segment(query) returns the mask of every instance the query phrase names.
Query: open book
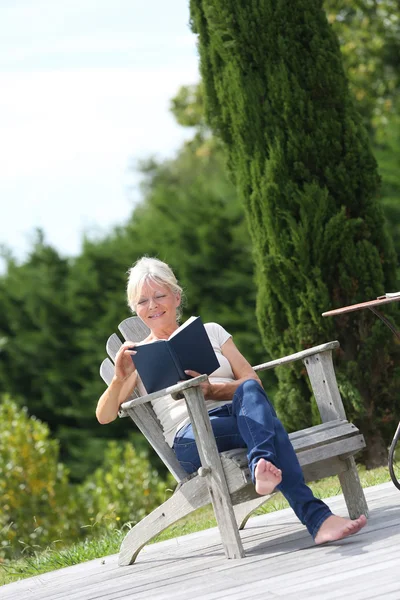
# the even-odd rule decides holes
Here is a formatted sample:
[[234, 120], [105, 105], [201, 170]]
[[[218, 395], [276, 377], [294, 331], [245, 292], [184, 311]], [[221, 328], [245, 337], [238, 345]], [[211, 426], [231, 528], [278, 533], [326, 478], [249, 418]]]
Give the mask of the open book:
[[134, 362], [147, 393], [155, 392], [175, 384], [182, 380], [191, 379], [184, 370], [190, 370], [209, 375], [218, 369], [220, 365], [200, 317], [191, 317], [174, 332], [168, 340], [159, 340], [145, 344], [135, 346], [136, 354], [131, 357]]

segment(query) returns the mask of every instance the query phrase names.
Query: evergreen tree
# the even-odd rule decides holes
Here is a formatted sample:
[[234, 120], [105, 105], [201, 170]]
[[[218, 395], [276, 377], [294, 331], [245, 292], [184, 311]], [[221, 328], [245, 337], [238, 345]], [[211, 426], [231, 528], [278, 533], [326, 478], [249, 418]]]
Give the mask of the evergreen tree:
[[400, 193], [400, 116], [391, 117], [384, 135], [380, 135], [380, 140], [375, 143], [375, 154], [378, 161], [380, 174], [382, 179], [381, 194], [381, 201], [388, 223], [389, 231], [394, 243], [398, 258], [400, 255], [400, 205], [399, 201]]
[[0, 278], [0, 336], [2, 340], [0, 371], [0, 379], [3, 389], [11, 394], [23, 405], [28, 403], [32, 414], [47, 422], [54, 432], [61, 412], [67, 423], [69, 419], [69, 394], [77, 389], [71, 381], [71, 373], [66, 368], [67, 364], [72, 371], [75, 357], [70, 316], [66, 304], [65, 288], [68, 276], [68, 261], [60, 256], [53, 248], [45, 243], [43, 234], [39, 231], [31, 252], [26, 262], [20, 266], [10, 255], [7, 259], [7, 273]]
[[363, 117], [364, 123], [373, 136], [379, 135], [387, 129], [388, 120], [392, 116], [398, 114], [400, 86], [400, 6], [398, 0], [346, 0], [324, 0], [323, 5], [330, 23], [339, 40], [346, 74], [349, 80], [351, 90], [356, 100], [357, 108]]
[[[321, 0], [250, 0], [244, 3], [239, 0], [190, 0], [193, 30], [199, 34], [199, 47], [208, 118], [213, 129], [223, 140], [229, 153], [229, 166], [244, 204], [253, 244], [258, 287], [257, 316], [265, 346], [272, 357], [287, 354], [337, 336], [341, 343], [343, 360], [340, 365], [339, 379], [349, 417], [357, 421], [367, 439], [367, 465], [382, 463], [386, 453], [382, 437], [383, 423], [398, 417], [390, 333], [373, 316], [362, 312], [331, 321], [320, 318], [324, 310], [373, 298], [388, 289], [395, 289], [395, 255], [384, 226], [383, 214], [376, 199], [379, 179], [366, 132], [354, 107], [342, 66], [338, 42], [326, 19]], [[277, 407], [286, 425], [292, 429], [311, 424], [312, 416], [310, 394], [301, 370], [295, 368], [279, 372], [279, 391], [276, 397]]]
[[56, 434], [62, 445], [68, 452], [68, 463], [73, 479], [80, 480], [99, 465], [107, 445], [108, 440], [125, 438], [133, 429], [127, 430], [127, 423], [123, 420], [117, 419], [107, 427], [100, 427], [95, 416], [95, 409], [97, 400], [105, 389], [105, 385], [99, 374], [99, 366], [106, 355], [105, 344], [108, 337], [114, 332], [127, 311], [125, 295], [126, 273], [130, 263], [130, 255], [136, 251], [134, 242], [126, 245], [119, 229], [118, 227], [103, 239], [93, 241], [86, 239], [83, 244], [82, 252], [70, 265], [68, 280], [66, 284], [66, 303], [71, 320], [74, 334], [73, 341], [75, 356], [74, 368], [70, 374], [70, 383], [75, 382], [79, 392], [76, 396], [69, 398], [69, 408], [71, 420], [66, 427], [61, 422]]

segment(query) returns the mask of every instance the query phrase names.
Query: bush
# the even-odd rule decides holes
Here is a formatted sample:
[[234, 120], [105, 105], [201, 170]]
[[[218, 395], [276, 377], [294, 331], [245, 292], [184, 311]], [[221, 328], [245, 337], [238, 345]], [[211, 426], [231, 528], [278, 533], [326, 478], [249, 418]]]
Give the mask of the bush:
[[67, 470], [58, 461], [59, 451], [58, 442], [49, 438], [49, 429], [46, 425], [33, 417], [28, 416], [26, 409], [21, 409], [7, 396], [0, 401], [0, 496], [1, 500], [0, 527], [0, 555], [4, 557], [14, 556], [25, 549], [33, 549], [47, 544], [62, 537], [63, 541], [75, 539], [79, 531], [76, 522], [71, 517], [77, 508], [73, 495], [73, 489], [69, 486]]
[[[55, 543], [65, 546], [83, 537], [94, 538], [108, 530], [118, 528], [128, 522], [133, 525], [164, 501], [167, 493], [167, 485], [150, 464], [145, 451], [137, 452], [131, 443], [110, 442], [106, 451], [103, 464], [79, 486], [73, 486], [69, 483], [67, 470], [59, 461], [59, 442], [50, 438], [48, 426], [34, 417], [29, 417], [26, 409], [21, 409], [7, 397], [0, 400], [0, 495], [1, 501], [0, 526], [0, 558], [15, 559], [22, 552], [34, 553], [38, 550]], [[169, 483], [173, 486], [172, 477]]]
[[168, 487], [174, 485], [171, 478], [167, 483], [159, 478], [158, 472], [150, 465], [146, 452], [142, 451], [138, 453], [130, 442], [119, 443], [112, 441], [108, 446], [104, 459], [103, 465], [95, 471], [93, 475], [88, 477], [79, 488], [79, 498], [85, 507], [86, 519], [91, 522], [105, 527], [118, 527], [127, 522], [134, 525], [164, 501], [169, 492]]

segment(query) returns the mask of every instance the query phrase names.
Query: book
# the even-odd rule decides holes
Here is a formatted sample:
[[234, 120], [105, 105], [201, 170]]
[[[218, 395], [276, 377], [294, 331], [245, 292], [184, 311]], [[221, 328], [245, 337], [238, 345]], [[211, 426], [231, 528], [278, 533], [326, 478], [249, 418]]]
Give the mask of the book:
[[144, 386], [148, 394], [155, 392], [175, 384], [182, 380], [187, 380], [191, 378], [184, 370], [190, 370], [209, 375], [221, 366], [220, 365], [200, 317], [191, 317], [172, 334], [168, 340], [160, 340], [135, 346], [136, 354], [132, 358]]

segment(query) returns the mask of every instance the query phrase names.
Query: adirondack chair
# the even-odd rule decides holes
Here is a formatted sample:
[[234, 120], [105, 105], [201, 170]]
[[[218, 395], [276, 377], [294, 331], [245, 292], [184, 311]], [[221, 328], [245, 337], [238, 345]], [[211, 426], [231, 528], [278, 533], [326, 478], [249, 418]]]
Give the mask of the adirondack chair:
[[[227, 558], [242, 558], [244, 554], [239, 532], [245, 525], [251, 513], [273, 496], [258, 496], [251, 480], [245, 450], [239, 449], [218, 453], [200, 384], [207, 376], [202, 375], [191, 380], [179, 383], [164, 390], [147, 395], [143, 387], [135, 390], [132, 395], [121, 407], [120, 417], [129, 416], [137, 426], [163, 461], [178, 483], [172, 496], [130, 530], [121, 544], [119, 560], [121, 566], [133, 563], [143, 546], [169, 526], [202, 506], [212, 503]], [[258, 372], [300, 360], [305, 364], [323, 424], [292, 433], [290, 437], [307, 482], [335, 474], [338, 475], [350, 517], [357, 518], [362, 514], [368, 516], [368, 508], [355, 464], [354, 454], [365, 447], [364, 439], [355, 426], [347, 421], [337, 384], [332, 359], [332, 351], [340, 346], [334, 341], [253, 367]], [[187, 475], [178, 462], [173, 451], [165, 441], [161, 426], [152, 408], [151, 401], [169, 394], [176, 399], [184, 397], [192, 423], [202, 465], [197, 474]], [[141, 342], [150, 332], [138, 317], [129, 317], [118, 326], [126, 341]], [[106, 347], [109, 357], [101, 363], [100, 373], [107, 385], [111, 382], [114, 372], [114, 358], [121, 344], [119, 337], [114, 333], [107, 341]]]

